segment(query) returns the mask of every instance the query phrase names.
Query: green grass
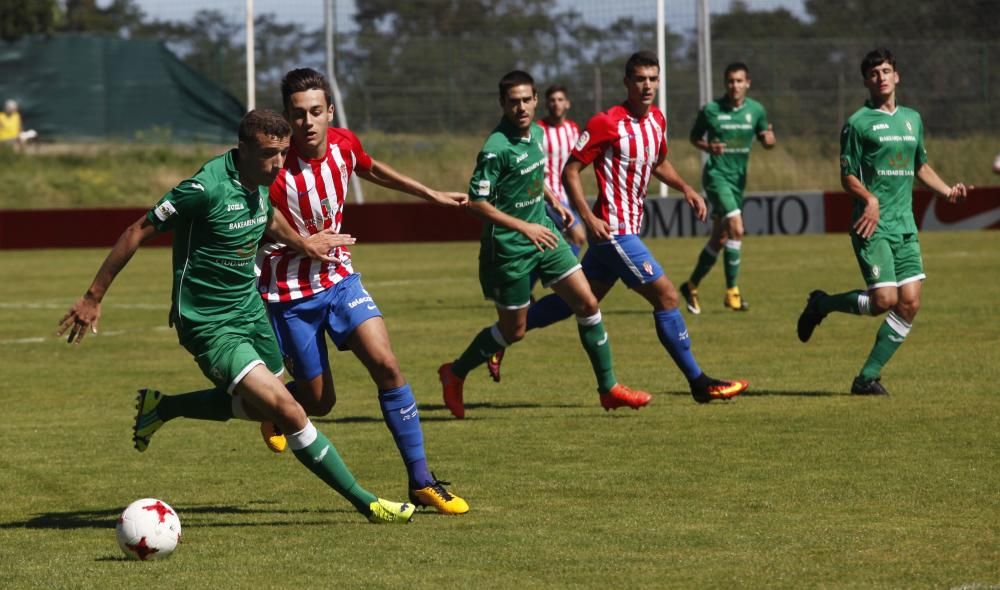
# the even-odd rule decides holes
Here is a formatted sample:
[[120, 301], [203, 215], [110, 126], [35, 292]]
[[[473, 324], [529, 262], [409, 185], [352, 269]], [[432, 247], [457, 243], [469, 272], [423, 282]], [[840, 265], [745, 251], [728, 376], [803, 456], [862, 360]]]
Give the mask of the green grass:
[[[494, 385], [483, 369], [471, 375], [466, 384], [467, 420], [453, 420], [441, 404], [435, 368], [458, 353], [495, 314], [478, 294], [475, 244], [357, 245], [355, 261], [387, 319], [394, 347], [418, 397], [431, 467], [472, 503], [472, 512], [460, 518], [421, 513], [409, 527], [371, 526], [290, 457], [267, 452], [253, 425], [236, 421], [224, 424], [177, 420], [159, 432], [145, 455], [131, 449], [132, 390], [150, 384], [174, 392], [205, 387], [206, 381], [166, 327], [169, 250], [139, 252], [107, 297], [101, 335], [72, 348], [52, 336], [58, 318], [89, 282], [105, 252], [92, 250], [7, 252], [0, 259], [0, 351], [3, 355], [0, 501], [0, 579], [4, 588], [264, 588], [269, 587], [474, 588], [906, 588], [995, 587], [1000, 581], [1000, 400], [1000, 334], [997, 330], [997, 233], [922, 234], [926, 268], [925, 304], [906, 343], [883, 373], [892, 399], [858, 399], [845, 393], [871, 345], [879, 320], [841, 315], [828, 317], [807, 346], [794, 339], [794, 322], [810, 289], [844, 290], [858, 287], [858, 275], [846, 236], [748, 238], [742, 286], [753, 308], [746, 315], [723, 311], [719, 268], [703, 283], [704, 314], [687, 318], [699, 362], [714, 375], [749, 378], [753, 389], [733, 402], [696, 405], [657, 341], [646, 304], [619, 286], [602, 305], [622, 381], [654, 393], [653, 405], [641, 411], [602, 412], [572, 321], [533, 333], [506, 356], [503, 383]], [[388, 498], [403, 499], [406, 477], [360, 363], [344, 352], [332, 355], [340, 399], [332, 415], [315, 422], [332, 438], [363, 484]], [[114, 541], [114, 517], [130, 500], [159, 496], [179, 510], [185, 540], [172, 559], [161, 563], [124, 562]], [[670, 276], [684, 278], [703, 243], [699, 239], [650, 240]]]
[[[225, 150], [227, 146], [183, 146], [128, 144], [100, 144], [92, 145], [43, 145], [24, 155], [0, 148], [0, 201], [0, 209], [25, 208], [148, 206], [182, 179], [192, 175], [209, 158]], [[366, 150], [379, 159], [435, 188], [466, 191], [477, 153], [486, 135], [389, 135], [376, 132], [361, 134]], [[751, 158], [748, 191], [802, 190], [840, 190], [837, 137], [818, 139], [780, 136], [778, 146], [769, 152], [758, 147]], [[991, 171], [996, 139], [986, 136], [927, 139], [931, 162], [945, 180], [983, 186], [998, 183]], [[676, 132], [670, 146], [670, 157], [683, 178], [700, 187], [700, 153]], [[414, 198], [370, 183], [363, 183], [366, 202], [410, 201]], [[586, 194], [597, 194], [592, 173], [583, 175]], [[658, 195], [659, 181], [654, 181], [649, 193]]]

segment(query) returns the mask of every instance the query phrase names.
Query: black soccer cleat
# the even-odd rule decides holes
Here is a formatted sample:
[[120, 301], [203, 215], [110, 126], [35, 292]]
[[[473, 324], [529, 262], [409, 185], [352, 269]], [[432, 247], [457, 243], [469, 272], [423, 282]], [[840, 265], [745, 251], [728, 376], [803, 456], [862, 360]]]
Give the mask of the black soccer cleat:
[[797, 334], [800, 341], [804, 343], [810, 339], [816, 327], [821, 323], [825, 316], [818, 311], [818, 299], [827, 295], [827, 293], [821, 290], [814, 290], [809, 295], [806, 306], [798, 318], [797, 327]]
[[890, 395], [886, 388], [880, 382], [880, 377], [866, 379], [859, 375], [853, 381], [851, 389], [851, 394], [856, 395], [875, 395], [888, 396]]

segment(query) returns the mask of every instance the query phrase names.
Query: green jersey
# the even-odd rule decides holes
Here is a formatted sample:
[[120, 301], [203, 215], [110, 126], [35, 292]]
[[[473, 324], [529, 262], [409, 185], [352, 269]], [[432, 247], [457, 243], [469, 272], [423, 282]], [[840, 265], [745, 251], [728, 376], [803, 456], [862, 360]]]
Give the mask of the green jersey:
[[[504, 118], [487, 139], [477, 157], [477, 164], [470, 181], [469, 198], [474, 201], [486, 200], [500, 211], [529, 223], [544, 225], [559, 235], [545, 211], [544, 192], [544, 178], [546, 155], [543, 146], [544, 132], [540, 126], [531, 124], [530, 137], [524, 137], [518, 128]], [[490, 223], [484, 223], [481, 239], [480, 260], [501, 267], [518, 266], [518, 262], [533, 260], [533, 254], [538, 252], [536, 246], [520, 232]]]
[[264, 313], [262, 301], [256, 289], [255, 256], [257, 248], [272, 213], [266, 187], [261, 186], [250, 192], [241, 184], [235, 162], [237, 153], [234, 149], [209, 161], [192, 177], [183, 181], [161, 198], [146, 216], [159, 232], [173, 231], [173, 281], [171, 318], [182, 334], [190, 334], [209, 323], [213, 325], [237, 322], [248, 323]]
[[[906, 234], [918, 231], [912, 209], [912, 189], [915, 172], [928, 160], [924, 144], [924, 130], [920, 115], [914, 110], [899, 106], [891, 113], [875, 108], [870, 101], [849, 118], [841, 133], [841, 175], [857, 177], [879, 201], [879, 220], [876, 233]], [[856, 221], [863, 212], [865, 203], [855, 199], [852, 221]]]
[[745, 98], [743, 104], [737, 108], [733, 106], [726, 95], [705, 105], [699, 113], [690, 134], [691, 141], [707, 137], [708, 142], [723, 142], [725, 146], [723, 154], [710, 154], [703, 170], [703, 184], [708, 191], [715, 182], [721, 181], [738, 186], [742, 190], [745, 186], [749, 155], [755, 138], [762, 132], [768, 130], [768, 123], [766, 111], [760, 103], [750, 98]]

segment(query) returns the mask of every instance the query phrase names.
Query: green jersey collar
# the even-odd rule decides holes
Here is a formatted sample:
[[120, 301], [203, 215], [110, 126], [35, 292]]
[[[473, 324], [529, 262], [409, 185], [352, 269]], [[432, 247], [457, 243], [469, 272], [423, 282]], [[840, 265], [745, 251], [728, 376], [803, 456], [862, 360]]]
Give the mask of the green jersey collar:
[[875, 106], [871, 99], [867, 99], [864, 104], [870, 110], [890, 116], [895, 115], [899, 108], [898, 102], [892, 111], [886, 111]]
[[[522, 143], [531, 143], [530, 128], [529, 126], [529, 135], [526, 137], [522, 135], [522, 130], [518, 128], [515, 124], [509, 122], [507, 118], [503, 116], [497, 128], [497, 130], [505, 134], [510, 140]], [[533, 121], [532, 125], [536, 124]]]

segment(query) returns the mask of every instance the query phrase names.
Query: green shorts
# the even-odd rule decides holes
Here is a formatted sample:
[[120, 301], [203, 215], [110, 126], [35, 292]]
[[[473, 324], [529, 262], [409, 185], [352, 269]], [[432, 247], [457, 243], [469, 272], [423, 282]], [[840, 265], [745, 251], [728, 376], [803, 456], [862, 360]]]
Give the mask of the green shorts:
[[740, 214], [743, 200], [743, 189], [734, 184], [723, 181], [716, 180], [705, 187], [707, 199], [712, 208], [712, 218], [727, 218]]
[[494, 301], [497, 306], [506, 309], [519, 309], [529, 306], [534, 276], [540, 279], [544, 287], [549, 287], [581, 268], [579, 262], [566, 241], [560, 237], [558, 246], [554, 249], [549, 249], [542, 252], [537, 251], [526, 260], [522, 259], [499, 265], [481, 258], [479, 277], [484, 297]]
[[181, 343], [194, 357], [201, 370], [216, 386], [225, 388], [230, 393], [249, 371], [258, 365], [263, 364], [278, 377], [284, 372], [282, 356], [266, 313], [255, 321], [239, 326], [227, 324], [217, 324], [188, 329], [181, 336]]
[[910, 282], [925, 279], [918, 237], [916, 233], [898, 234], [878, 234], [866, 240], [852, 233], [852, 243], [858, 263], [868, 289], [891, 286], [898, 287]]

